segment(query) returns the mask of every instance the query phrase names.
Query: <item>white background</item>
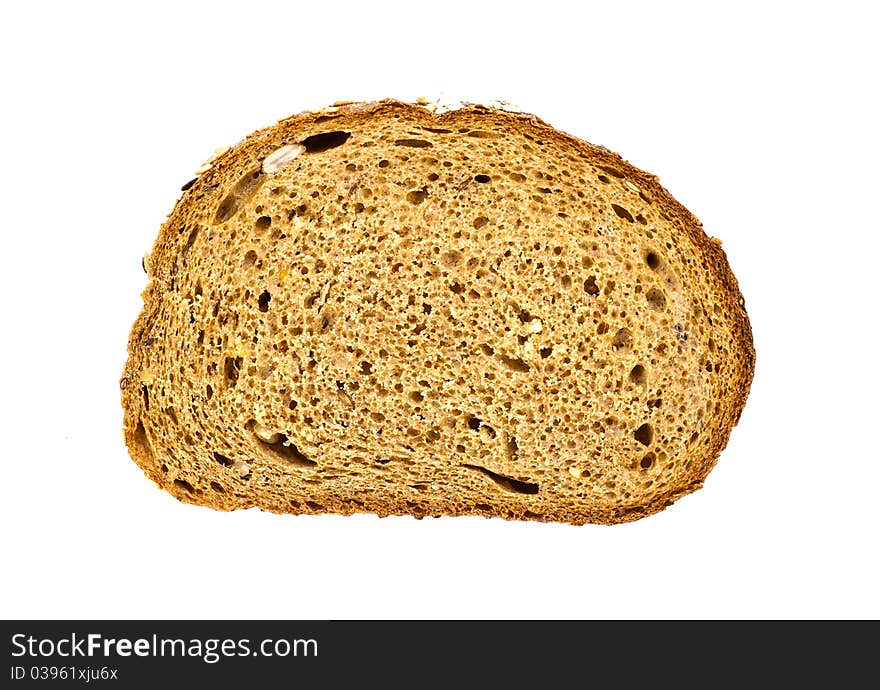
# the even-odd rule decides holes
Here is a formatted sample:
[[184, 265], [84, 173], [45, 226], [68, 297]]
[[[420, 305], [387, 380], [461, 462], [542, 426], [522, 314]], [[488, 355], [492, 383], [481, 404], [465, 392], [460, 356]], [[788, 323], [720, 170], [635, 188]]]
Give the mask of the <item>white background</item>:
[[[2, 424], [0, 617], [216, 618], [877, 618], [880, 614], [877, 547], [880, 420], [876, 327], [880, 294], [880, 174], [877, 24], [869, 2], [800, 3], [460, 2], [247, 3], [6, 3], [0, 19], [2, 227]], [[129, 458], [122, 442], [118, 381], [145, 279], [139, 264], [184, 183], [212, 151], [286, 115], [341, 99], [386, 98], [484, 102], [501, 98], [589, 141], [606, 146], [653, 173], [722, 240], [747, 302], [758, 356], [755, 382], [741, 422], [704, 488], [649, 519], [617, 527], [547, 525], [475, 518], [437, 519], [269, 515], [253, 510], [227, 514], [181, 504], [149, 482]]]

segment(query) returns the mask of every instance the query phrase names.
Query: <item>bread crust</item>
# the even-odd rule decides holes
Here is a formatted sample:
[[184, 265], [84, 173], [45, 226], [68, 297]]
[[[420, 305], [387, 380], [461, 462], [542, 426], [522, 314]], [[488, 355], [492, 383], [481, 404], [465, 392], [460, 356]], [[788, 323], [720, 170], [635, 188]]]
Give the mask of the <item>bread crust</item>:
[[[707, 237], [699, 220], [672, 197], [656, 177], [631, 165], [618, 154], [558, 130], [531, 114], [466, 103], [461, 108], [439, 113], [426, 106], [388, 99], [369, 103], [347, 103], [325, 109], [300, 113], [257, 131], [210, 161], [210, 167], [185, 190], [160, 230], [146, 265], [150, 280], [143, 293], [144, 308], [132, 327], [128, 343], [128, 358], [120, 381], [125, 442], [133, 459], [155, 483], [183, 501], [220, 510], [230, 510], [255, 506], [275, 513], [341, 513], [371, 512], [380, 516], [409, 515], [416, 517], [469, 514], [552, 522], [613, 524], [633, 521], [659, 511], [700, 487], [726, 445], [744, 407], [754, 373], [755, 351], [744, 299], [720, 243]], [[576, 157], [588, 158], [594, 165], [605, 166], [634, 184], [705, 257], [705, 268], [721, 288], [713, 297], [721, 301], [720, 308], [730, 321], [736, 348], [730, 355], [727, 371], [732, 394], [719, 412], [719, 427], [686, 480], [639, 504], [615, 506], [586, 505], [576, 511], [561, 505], [536, 511], [513, 504], [509, 507], [464, 505], [453, 496], [438, 495], [416, 506], [400, 497], [375, 495], [357, 501], [346, 495], [322, 496], [319, 504], [304, 496], [295, 497], [285, 505], [242, 491], [211, 492], [196, 486], [164, 461], [162, 445], [144, 425], [144, 419], [150, 415], [145, 384], [155, 373], [144, 366], [144, 353], [157, 343], [150, 343], [154, 321], [162, 316], [163, 301], [172, 291], [177, 272], [185, 269], [178, 264], [182, 244], [180, 230], [191, 210], [209, 201], [214, 205], [218, 194], [228, 186], [228, 171], [247, 168], [257, 158], [303, 130], [356, 129], [359, 125], [397, 114], [435, 129], [457, 129], [481, 124], [488, 117], [493, 120], [493, 128], [520, 133], [553, 142]], [[182, 438], [166, 439], [162, 443], [183, 444]]]

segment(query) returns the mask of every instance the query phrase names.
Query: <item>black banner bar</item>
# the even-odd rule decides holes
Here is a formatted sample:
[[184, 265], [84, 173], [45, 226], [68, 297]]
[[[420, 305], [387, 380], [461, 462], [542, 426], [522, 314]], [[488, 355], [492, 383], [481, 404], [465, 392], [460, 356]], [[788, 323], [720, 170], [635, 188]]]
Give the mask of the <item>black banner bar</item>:
[[486, 681], [493, 687], [503, 680], [542, 687], [581, 678], [579, 685], [599, 685], [599, 677], [616, 679], [616, 686], [691, 678], [759, 683], [774, 681], [790, 684], [795, 677], [806, 677], [815, 683], [825, 677], [839, 687], [849, 678], [858, 679], [872, 658], [879, 633], [876, 622], [858, 625], [801, 622], [479, 621], [3, 621], [2, 626], [6, 665], [2, 687], [12, 688], [38, 682], [60, 687], [105, 686], [123, 688], [161, 683], [175, 687], [185, 682], [230, 684], [281, 682], [290, 687], [310, 680], [332, 688], [342, 682], [411, 681], [410, 685], [434, 687], [447, 682], [467, 687]]

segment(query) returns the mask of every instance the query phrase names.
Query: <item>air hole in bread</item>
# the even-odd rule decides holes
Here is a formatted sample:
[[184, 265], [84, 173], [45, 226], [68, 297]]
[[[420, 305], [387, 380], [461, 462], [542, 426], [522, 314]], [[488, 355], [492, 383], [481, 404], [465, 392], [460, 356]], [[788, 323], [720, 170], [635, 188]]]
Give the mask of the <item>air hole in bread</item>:
[[306, 309], [310, 309], [314, 307], [317, 301], [321, 295], [321, 291], [317, 291], [304, 299], [304, 305]]
[[197, 226], [192, 229], [184, 246], [182, 252], [184, 254], [188, 253], [189, 250], [193, 245], [198, 235], [199, 227]]
[[269, 306], [271, 299], [271, 295], [268, 291], [264, 291], [259, 295], [258, 302], [259, 310], [262, 312], [268, 312]]
[[584, 291], [588, 294], [592, 296], [598, 295], [600, 291], [600, 288], [597, 284], [596, 280], [596, 276], [592, 275], [585, 280], [584, 285]]
[[498, 138], [499, 135], [495, 132], [487, 130], [472, 130], [467, 133], [467, 136], [477, 138], [483, 138], [487, 139]]
[[235, 215], [238, 209], [238, 203], [236, 198], [234, 195], [230, 194], [223, 199], [219, 205], [216, 212], [214, 222], [217, 223], [223, 223]]
[[466, 468], [480, 473], [486, 476], [501, 488], [508, 492], [515, 493], [534, 495], [539, 493], [539, 484], [526, 482], [510, 477], [498, 474], [482, 466], [467, 464], [461, 465]]
[[370, 362], [366, 361], [361, 361], [359, 365], [362, 373], [368, 375], [372, 374], [372, 366], [373, 366]]
[[656, 459], [655, 453], [648, 453], [643, 456], [640, 462], [640, 467], [644, 470], [648, 469], [653, 466]]
[[211, 489], [216, 492], [221, 493], [225, 493], [225, 490], [222, 485], [215, 481], [211, 481], [210, 484]]
[[483, 183], [484, 184], [490, 182], [491, 178], [489, 175], [483, 174], [477, 174], [479, 175], [475, 175], [474, 180], [479, 183]]
[[263, 183], [264, 177], [260, 169], [254, 169], [243, 175], [241, 179], [236, 183], [232, 190], [221, 202], [215, 214], [214, 220], [215, 224], [221, 224], [233, 217], [237, 212], [241, 203], [246, 202], [253, 196]]
[[653, 437], [653, 429], [651, 425], [646, 423], [638, 427], [633, 434], [634, 438], [643, 445], [648, 446], [652, 443]]
[[196, 491], [194, 487], [188, 482], [184, 480], [180, 479], [175, 479], [173, 482], [174, 485], [190, 494], [194, 494]]
[[420, 139], [403, 138], [405, 139], [398, 139], [393, 143], [397, 146], [420, 148], [425, 148], [434, 147], [431, 141]]
[[544, 346], [539, 349], [540, 358], [544, 359], [548, 358], [552, 354], [553, 350], [552, 346]]
[[236, 184], [231, 193], [241, 201], [245, 201], [251, 198], [254, 194], [262, 185], [265, 179], [260, 168], [256, 168], [251, 170], [243, 175]]
[[242, 263], [245, 268], [253, 266], [257, 259], [257, 254], [254, 250], [249, 250], [245, 255]]
[[426, 189], [419, 190], [414, 190], [409, 192], [406, 196], [406, 200], [410, 203], [414, 205], [418, 205], [422, 203], [427, 197], [428, 193]]
[[309, 500], [305, 502], [306, 506], [313, 511], [320, 512], [324, 512], [324, 506], [317, 502]]
[[631, 223], [635, 222], [634, 218], [630, 212], [626, 209], [616, 204], [612, 203], [611, 205], [612, 209], [618, 217], [626, 220]]
[[613, 167], [609, 166], [599, 166], [602, 170], [616, 178], [623, 178], [625, 177], [624, 173]]
[[351, 136], [351, 132], [343, 131], [330, 131], [309, 136], [301, 142], [306, 149], [306, 153], [320, 153], [343, 145]]
[[661, 264], [660, 257], [654, 252], [648, 252], [645, 257], [645, 261], [648, 266], [653, 270], [658, 270]]
[[644, 385], [647, 380], [647, 374], [646, 370], [644, 366], [639, 364], [634, 367], [633, 368], [630, 373], [629, 378], [631, 382], [637, 385]]
[[259, 231], [263, 231], [269, 228], [272, 222], [272, 217], [264, 215], [259, 217], [255, 222], [255, 229]]
[[226, 357], [224, 360], [224, 376], [227, 383], [228, 387], [233, 388], [237, 383], [243, 361], [242, 357]]
[[618, 330], [612, 340], [612, 350], [630, 350], [633, 344], [633, 336], [631, 331], [627, 328], [623, 327]]
[[453, 130], [441, 128], [421, 127], [422, 130], [433, 133], [440, 134], [448, 134], [453, 133]]
[[233, 465], [233, 461], [229, 458], [217, 452], [213, 452], [212, 456], [213, 456], [214, 461], [225, 467], [230, 467]]
[[659, 289], [653, 288], [646, 293], [646, 297], [648, 304], [653, 310], [662, 311], [666, 309], [666, 298], [663, 292]]
[[445, 268], [450, 268], [462, 263], [464, 256], [459, 250], [452, 250], [443, 253], [440, 258], [440, 262]]
[[149, 393], [147, 385], [141, 385], [145, 411], [149, 411], [150, 407]]
[[529, 365], [520, 358], [513, 358], [503, 355], [499, 355], [499, 359], [504, 366], [511, 371], [523, 373], [528, 372], [530, 369]]
[[289, 439], [284, 433], [274, 433], [267, 441], [255, 434], [257, 440], [263, 449], [288, 464], [299, 467], [315, 467], [318, 463], [308, 457], [299, 450], [296, 445], [289, 441]]
[[506, 441], [505, 448], [506, 455], [508, 460], [513, 461], [517, 460], [519, 449], [516, 437], [511, 435], [507, 435]]
[[139, 419], [136, 426], [134, 434], [134, 442], [139, 448], [141, 452], [151, 460], [153, 459], [152, 449], [149, 443], [145, 427], [141, 419]]

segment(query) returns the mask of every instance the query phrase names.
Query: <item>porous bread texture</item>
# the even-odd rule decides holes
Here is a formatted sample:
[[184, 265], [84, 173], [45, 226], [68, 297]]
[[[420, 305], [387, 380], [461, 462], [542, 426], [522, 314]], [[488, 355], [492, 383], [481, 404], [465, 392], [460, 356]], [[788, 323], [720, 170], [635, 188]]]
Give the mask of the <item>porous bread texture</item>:
[[280, 513], [371, 512], [380, 515], [479, 515], [576, 523], [620, 523], [654, 513], [701, 486], [741, 415], [753, 374], [754, 350], [744, 302], [722, 249], [652, 176], [635, 168], [615, 154], [556, 130], [533, 116], [472, 105], [439, 115], [417, 105], [388, 100], [303, 113], [256, 132], [220, 155], [186, 190], [163, 226], [148, 261], [144, 308], [131, 331], [128, 360], [121, 380], [125, 436], [131, 455], [151, 479], [181, 500], [224, 510], [253, 507]]

